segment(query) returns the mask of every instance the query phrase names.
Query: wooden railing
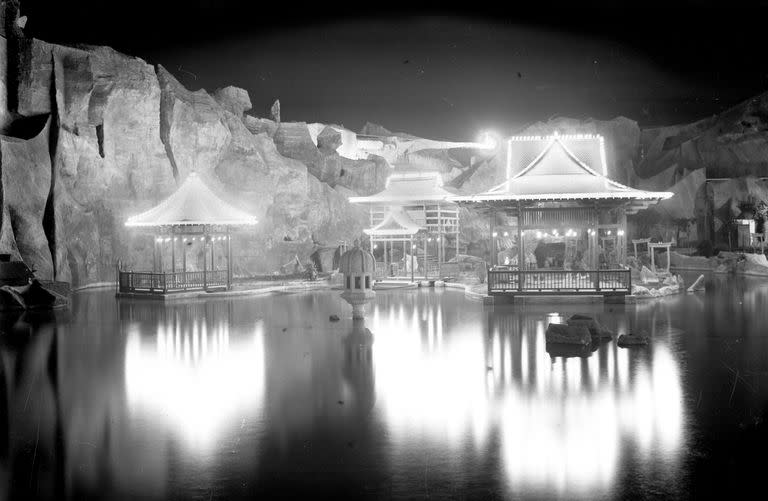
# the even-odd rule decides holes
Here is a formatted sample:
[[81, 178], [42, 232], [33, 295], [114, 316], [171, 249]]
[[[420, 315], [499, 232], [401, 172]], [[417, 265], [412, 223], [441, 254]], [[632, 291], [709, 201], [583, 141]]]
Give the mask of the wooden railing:
[[136, 272], [119, 270], [118, 275], [118, 288], [120, 293], [137, 293], [164, 294], [176, 292], [227, 288], [227, 270], [203, 271], [171, 272], [160, 273], [152, 272]]
[[[411, 273], [403, 262], [398, 262], [385, 264], [382, 262], [376, 262], [375, 279], [383, 279], [389, 277], [410, 278]], [[459, 265], [456, 263], [443, 263], [438, 266], [438, 263], [428, 260], [426, 266], [426, 278], [433, 279], [455, 277], [459, 276]], [[418, 267], [413, 274], [415, 278], [425, 278], [425, 273], [423, 259], [414, 260], [414, 264], [418, 263]]]
[[631, 275], [630, 270], [619, 269], [579, 271], [561, 270], [529, 270], [505, 269], [501, 267], [496, 267], [488, 270], [487, 283], [489, 295], [510, 294], [600, 294], [608, 293], [629, 294], [631, 290]]

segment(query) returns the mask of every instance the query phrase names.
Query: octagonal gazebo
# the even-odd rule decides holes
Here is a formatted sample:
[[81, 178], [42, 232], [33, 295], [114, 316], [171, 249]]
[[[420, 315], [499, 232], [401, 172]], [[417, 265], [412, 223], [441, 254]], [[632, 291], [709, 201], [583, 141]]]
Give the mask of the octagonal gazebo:
[[[224, 201], [214, 194], [196, 173], [192, 172], [175, 192], [160, 204], [140, 214], [131, 217], [124, 223], [127, 227], [147, 229], [154, 237], [152, 271], [138, 271], [118, 269], [118, 294], [137, 294], [162, 295], [179, 292], [201, 290], [227, 290], [231, 288], [232, 274], [231, 231], [233, 227], [250, 226], [257, 224], [256, 218]], [[225, 268], [217, 263], [216, 256], [226, 256]]]

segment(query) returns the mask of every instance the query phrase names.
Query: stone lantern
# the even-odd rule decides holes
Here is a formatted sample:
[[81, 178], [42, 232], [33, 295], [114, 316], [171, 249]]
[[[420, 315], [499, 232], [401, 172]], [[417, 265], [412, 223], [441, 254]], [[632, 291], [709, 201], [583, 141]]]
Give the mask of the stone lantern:
[[369, 252], [359, 247], [359, 243], [355, 241], [354, 246], [340, 257], [339, 268], [344, 277], [344, 291], [341, 296], [353, 307], [353, 319], [364, 319], [364, 305], [376, 296], [373, 290], [375, 263], [374, 256]]

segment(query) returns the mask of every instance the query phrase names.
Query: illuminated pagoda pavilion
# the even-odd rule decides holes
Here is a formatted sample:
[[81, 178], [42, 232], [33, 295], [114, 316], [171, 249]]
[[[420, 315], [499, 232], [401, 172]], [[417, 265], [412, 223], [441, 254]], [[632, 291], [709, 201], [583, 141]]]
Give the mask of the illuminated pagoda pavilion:
[[471, 207], [489, 216], [491, 260], [488, 277], [488, 294], [565, 293], [580, 293], [627, 294], [631, 287], [630, 270], [626, 267], [627, 229], [627, 215], [633, 214], [671, 196], [669, 192], [652, 192], [633, 189], [608, 178], [604, 139], [598, 135], [560, 135], [556, 133], [550, 136], [523, 136], [510, 138], [507, 143], [507, 178], [505, 182], [483, 193], [451, 198], [457, 202]]
[[371, 250], [377, 258], [377, 277], [422, 277], [441, 278], [456, 268], [453, 263], [448, 263], [459, 253], [459, 226], [458, 205], [446, 199], [453, 194], [443, 189], [442, 178], [439, 172], [396, 168], [387, 180], [385, 189], [377, 194], [361, 197], [351, 197], [349, 202], [368, 205], [370, 214], [370, 228], [364, 230], [369, 237]]
[[[125, 226], [148, 230], [154, 236], [153, 259], [153, 269], [149, 271], [138, 271], [118, 270], [119, 294], [164, 294], [200, 290], [229, 290], [232, 282], [232, 268], [231, 231], [233, 227], [250, 226], [257, 224], [256, 218], [232, 206], [215, 195], [196, 173], [192, 172], [172, 195], [158, 205], [127, 220]], [[224, 265], [219, 264], [225, 259]]]

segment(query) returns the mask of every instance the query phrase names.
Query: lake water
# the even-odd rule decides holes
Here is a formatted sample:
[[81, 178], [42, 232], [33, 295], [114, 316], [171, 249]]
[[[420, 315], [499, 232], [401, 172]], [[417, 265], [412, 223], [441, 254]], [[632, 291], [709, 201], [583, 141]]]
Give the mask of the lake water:
[[[350, 307], [333, 291], [176, 303], [116, 300], [110, 290], [75, 294], [70, 311], [48, 315], [3, 316], [0, 340], [0, 499], [510, 499], [698, 498], [743, 492], [762, 483], [768, 440], [765, 423], [768, 398], [768, 284], [748, 279], [711, 276], [706, 294], [676, 296], [634, 305], [489, 307], [448, 290], [402, 290], [379, 292], [364, 324], [352, 323]], [[650, 347], [628, 350], [604, 343], [587, 357], [554, 357], [545, 350], [545, 325], [574, 313], [592, 314], [614, 332], [645, 331], [653, 337]], [[339, 314], [341, 322], [329, 322], [330, 314]]]

